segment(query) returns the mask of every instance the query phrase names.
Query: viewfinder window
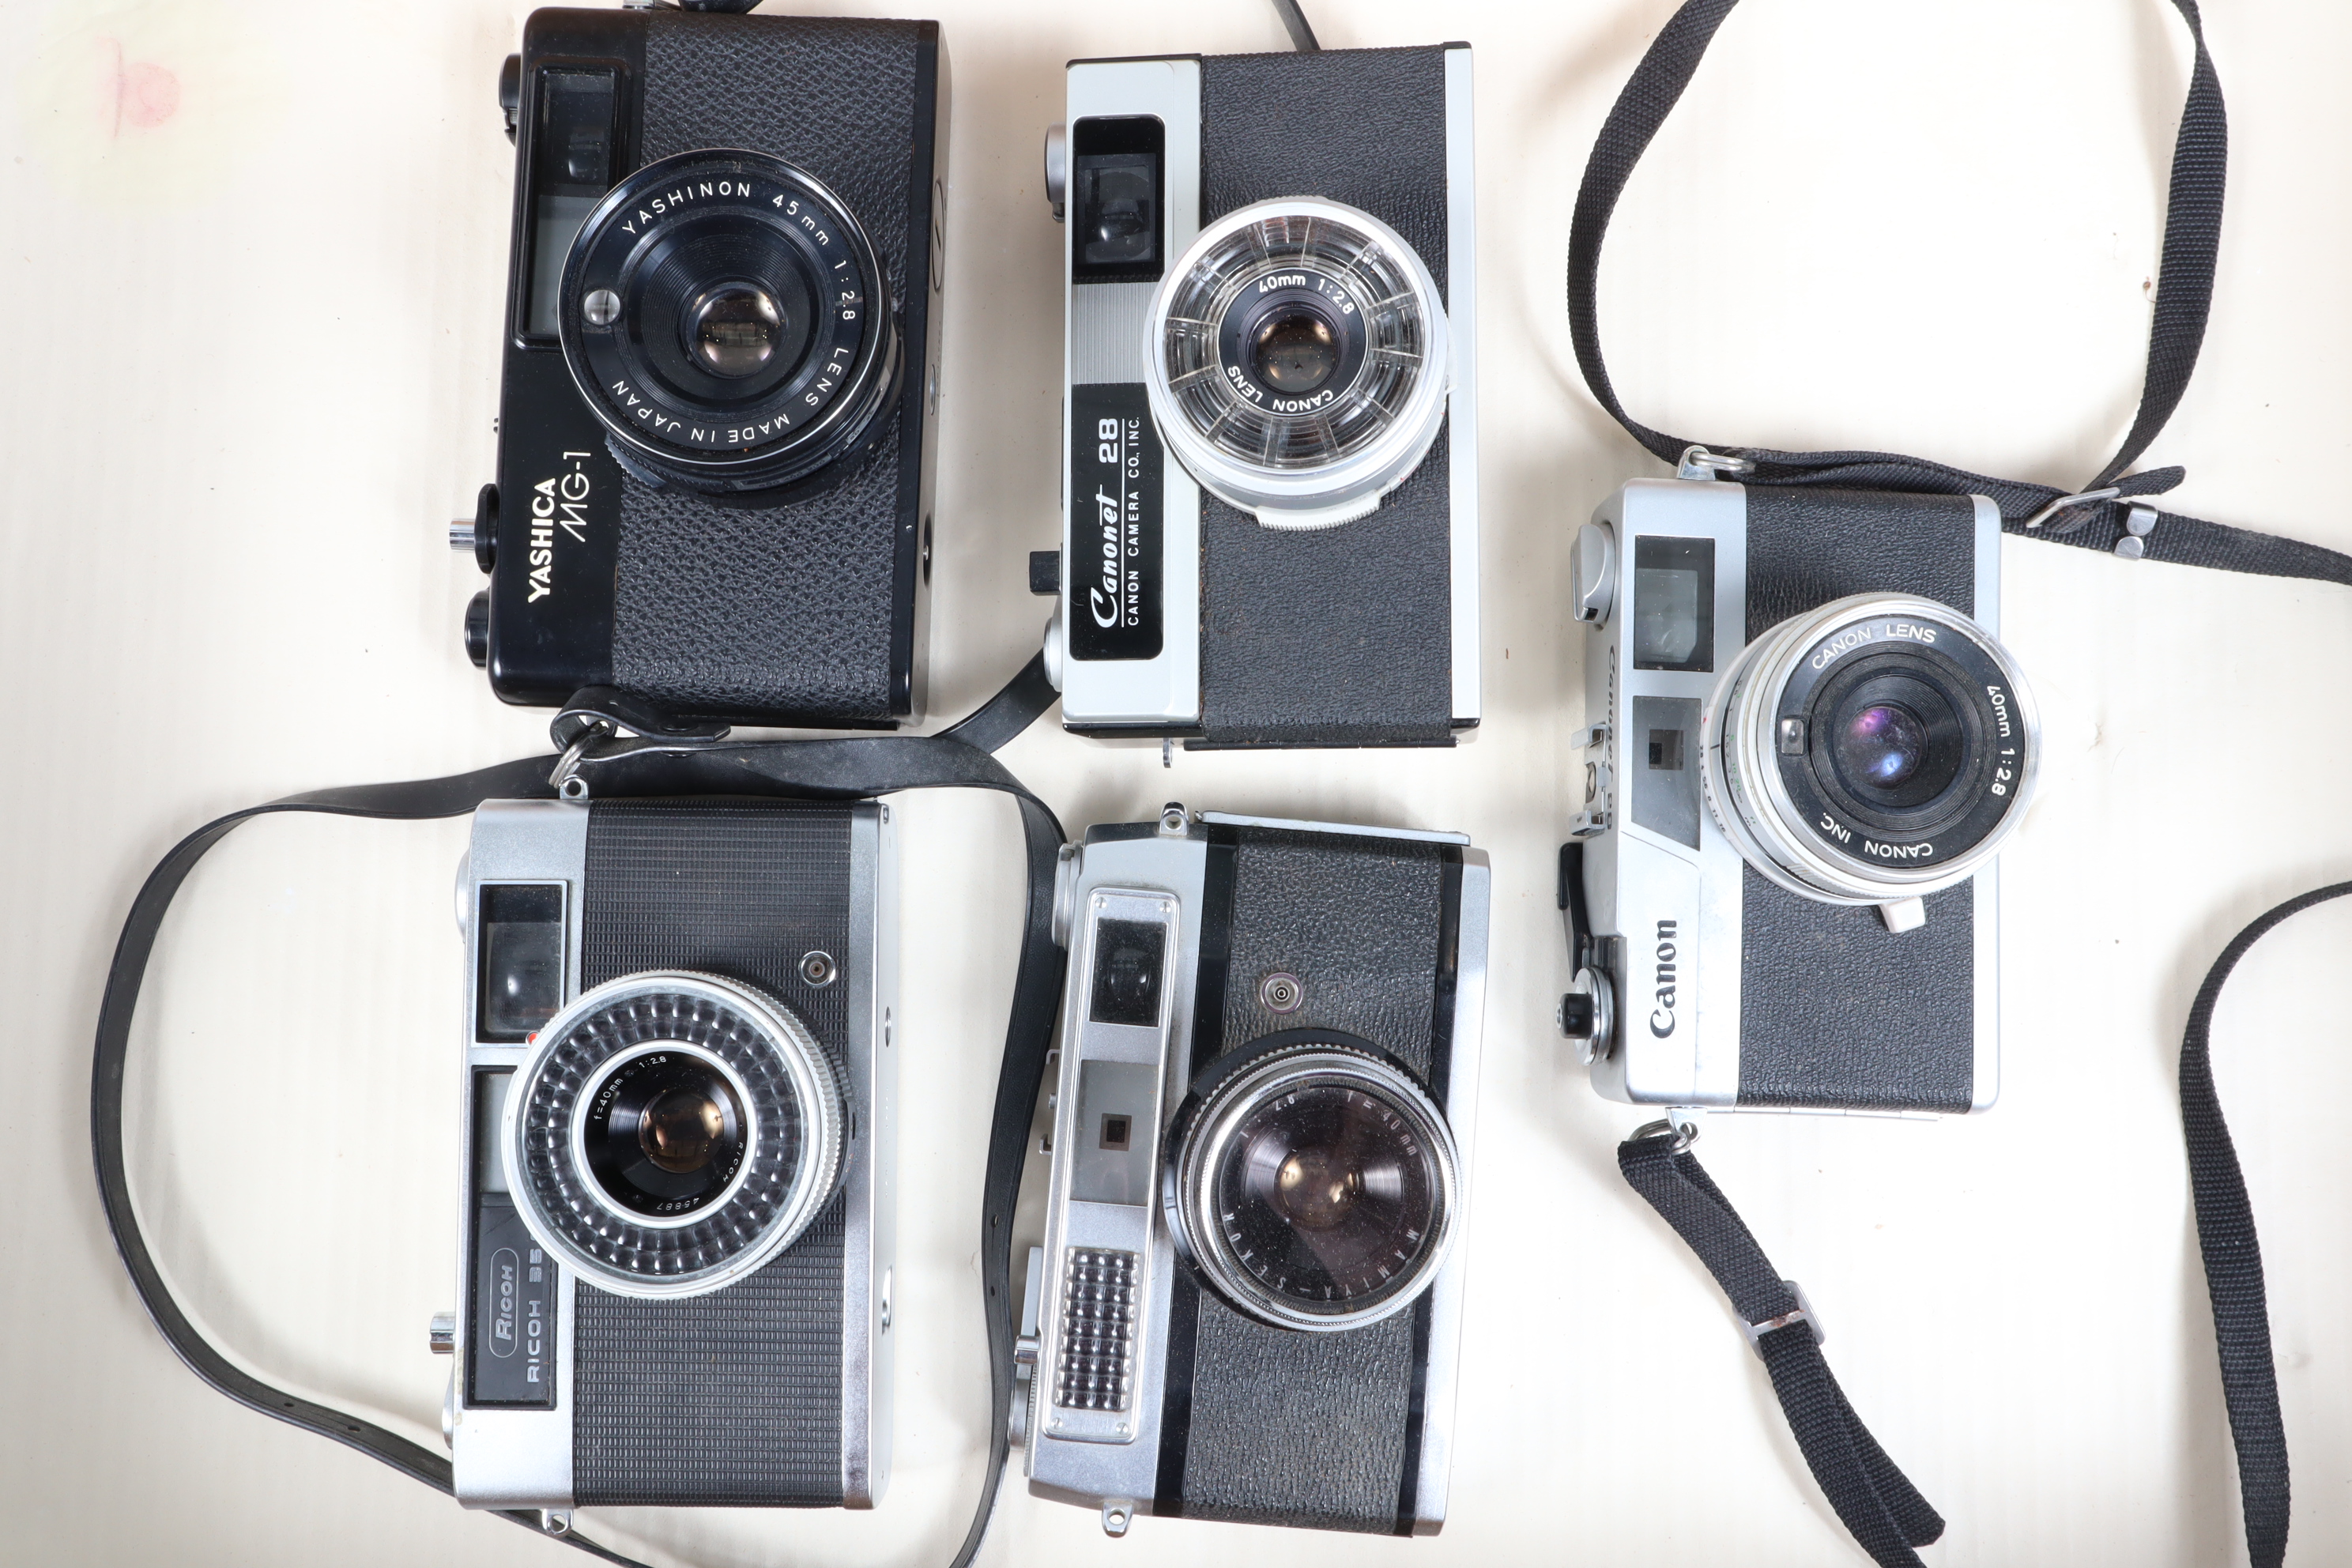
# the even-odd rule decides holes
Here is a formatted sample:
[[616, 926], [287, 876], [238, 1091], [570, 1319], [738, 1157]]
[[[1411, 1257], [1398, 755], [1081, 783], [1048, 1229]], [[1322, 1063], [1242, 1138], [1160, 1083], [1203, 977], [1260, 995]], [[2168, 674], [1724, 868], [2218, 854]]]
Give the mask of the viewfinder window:
[[1633, 651], [1635, 668], [1705, 672], [1713, 670], [1715, 575], [1714, 540], [1642, 536], [1636, 540], [1633, 582]]
[[1157, 279], [1162, 273], [1164, 125], [1155, 117], [1085, 118], [1076, 122], [1072, 141], [1066, 214], [1071, 235], [1073, 279], [1082, 282], [1139, 281]]
[[614, 71], [573, 68], [541, 70], [537, 81], [537, 115], [532, 135], [532, 210], [523, 328], [529, 337], [552, 340], [557, 336], [561, 282], [570, 247], [585, 219], [614, 182], [617, 159], [615, 142], [616, 79]]
[[482, 887], [478, 925], [479, 984], [477, 1016], [478, 1039], [490, 1042], [523, 1042], [562, 1007], [564, 986], [564, 887], [560, 884], [494, 884]]
[[1089, 1016], [1095, 1022], [1150, 1027], [1159, 1024], [1167, 927], [1160, 922], [1104, 919], [1097, 923]]

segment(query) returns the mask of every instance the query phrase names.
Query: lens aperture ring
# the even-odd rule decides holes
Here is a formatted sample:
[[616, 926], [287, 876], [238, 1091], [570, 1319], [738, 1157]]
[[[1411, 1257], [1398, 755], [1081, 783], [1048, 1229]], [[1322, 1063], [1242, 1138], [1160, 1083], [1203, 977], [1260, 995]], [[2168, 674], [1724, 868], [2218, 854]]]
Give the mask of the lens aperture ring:
[[787, 485], [861, 447], [897, 384], [899, 351], [885, 273], [857, 219], [814, 176], [770, 155], [737, 150], [686, 153], [645, 166], [615, 185], [583, 222], [564, 267], [559, 326], [567, 365], [581, 395], [629, 458], [689, 486], [730, 490]]
[[1318, 197], [1255, 203], [1207, 225], [1164, 277], [1145, 319], [1147, 391], [1161, 437], [1204, 488], [1271, 527], [1322, 527], [1361, 516], [1419, 466], [1444, 423], [1449, 385], [1447, 320], [1435, 280], [1407, 242], [1370, 214]]
[[[830, 1198], [840, 1175], [845, 1121], [835, 1071], [813, 1036], [785, 1007], [736, 983], [678, 972], [630, 976], [585, 994], [543, 1027], [509, 1096], [504, 1141], [509, 1185], [535, 1237], [599, 1289], [642, 1296], [689, 1295], [717, 1289], [758, 1268], [800, 1235]], [[586, 1144], [597, 1091], [620, 1073], [660, 1052], [695, 1059], [719, 1072], [748, 1121], [740, 1167], [714, 1198], [673, 1219], [632, 1213], [605, 1190]]]

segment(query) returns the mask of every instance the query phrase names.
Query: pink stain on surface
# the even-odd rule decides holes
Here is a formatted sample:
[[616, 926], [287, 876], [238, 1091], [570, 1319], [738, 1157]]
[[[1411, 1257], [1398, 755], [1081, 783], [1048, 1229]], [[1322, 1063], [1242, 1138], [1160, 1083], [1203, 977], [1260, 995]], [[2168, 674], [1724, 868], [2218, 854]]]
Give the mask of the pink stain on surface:
[[105, 46], [109, 57], [101, 89], [114, 135], [119, 137], [126, 127], [141, 130], [153, 129], [169, 121], [180, 107], [182, 89], [175, 73], [155, 63], [127, 61], [119, 40], [108, 39]]

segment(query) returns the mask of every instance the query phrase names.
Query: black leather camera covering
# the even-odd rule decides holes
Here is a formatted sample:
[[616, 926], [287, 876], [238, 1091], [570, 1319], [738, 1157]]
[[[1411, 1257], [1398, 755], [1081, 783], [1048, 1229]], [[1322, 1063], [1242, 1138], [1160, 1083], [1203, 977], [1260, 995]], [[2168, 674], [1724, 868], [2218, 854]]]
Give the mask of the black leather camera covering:
[[[1366, 518], [1324, 531], [1276, 531], [1205, 494], [1202, 498], [1201, 679], [1203, 742], [1212, 747], [1452, 743], [1450, 442], [1443, 432], [1416, 471]], [[1388, 223], [1420, 253], [1445, 299], [1448, 274], [1444, 49], [1425, 47], [1211, 57], [1202, 58], [1202, 222], [1265, 199], [1310, 195], [1351, 205]]]
[[[1974, 1099], [1975, 998], [1974, 880], [1927, 898], [1927, 924], [1906, 933], [1889, 933], [1874, 910], [1829, 905], [1786, 892], [1748, 867], [1744, 879], [1739, 1104], [1759, 1106], [1966, 1111]], [[1882, 592], [1916, 594], [1975, 616], [1975, 510], [1969, 498], [1747, 486], [1748, 572], [1746, 637], [1751, 642], [1788, 617], [1849, 595]]]
[[[842, 1383], [845, 1200], [837, 1195], [808, 1230], [756, 1274], [707, 1295], [677, 1300], [638, 1300], [577, 1286], [574, 1334], [574, 1495], [579, 1505], [837, 1506], [844, 1500]], [[821, 949], [846, 965], [863, 961], [849, 927], [850, 808], [824, 803], [621, 801], [592, 805], [583, 892], [583, 987], [655, 969], [684, 969], [748, 983], [793, 1009], [842, 1071], [847, 1034], [846, 984], [811, 988], [796, 973], [801, 954]]]
[[[1173, 1284], [1156, 1514], [1381, 1533], [1408, 1533], [1415, 1510], [1428, 1352], [1429, 1300], [1363, 1329], [1319, 1334], [1269, 1327], [1236, 1311], [1182, 1273]], [[1458, 942], [1460, 853], [1454, 846], [1259, 828], [1212, 827], [1192, 1069], [1276, 1030], [1324, 1026], [1367, 1037], [1412, 1070], [1444, 1108]], [[1307, 995], [1289, 1015], [1266, 1010], [1257, 994], [1262, 977], [1277, 970], [1298, 977]]]

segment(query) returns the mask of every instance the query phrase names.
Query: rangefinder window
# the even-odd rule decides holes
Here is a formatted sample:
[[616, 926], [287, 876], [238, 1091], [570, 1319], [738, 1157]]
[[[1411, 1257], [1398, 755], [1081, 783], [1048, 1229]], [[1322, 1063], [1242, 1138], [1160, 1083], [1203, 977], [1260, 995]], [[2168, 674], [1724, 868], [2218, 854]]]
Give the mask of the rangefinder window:
[[558, 884], [488, 884], [481, 888], [478, 926], [480, 947], [478, 1038], [490, 1042], [522, 1042], [549, 1019], [562, 1005], [564, 984], [564, 888]]
[[1714, 540], [1645, 536], [1637, 538], [1633, 590], [1633, 658], [1635, 668], [1706, 672], [1713, 668], [1715, 573]]
[[542, 69], [537, 84], [538, 121], [532, 140], [532, 213], [524, 331], [529, 339], [552, 341], [558, 337], [558, 311], [564, 265], [572, 241], [614, 180], [617, 82], [612, 69]]
[[1161, 275], [1161, 189], [1165, 128], [1156, 116], [1080, 119], [1075, 127], [1072, 150], [1070, 223], [1073, 279], [1088, 282], [1157, 280]]
[[1089, 1017], [1095, 1022], [1150, 1027], [1159, 1024], [1167, 927], [1156, 922], [1105, 919], [1097, 923]]

